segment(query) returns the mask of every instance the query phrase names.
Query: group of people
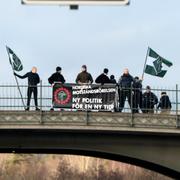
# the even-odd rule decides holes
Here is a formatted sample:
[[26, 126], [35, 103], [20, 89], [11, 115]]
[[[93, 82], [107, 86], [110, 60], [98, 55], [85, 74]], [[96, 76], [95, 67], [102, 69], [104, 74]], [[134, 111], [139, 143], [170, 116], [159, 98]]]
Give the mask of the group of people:
[[[122, 76], [121, 75], [117, 83], [114, 76], [115, 75], [108, 76], [109, 69], [105, 68], [101, 74], [95, 79], [95, 83], [103, 85], [106, 84], [116, 84], [118, 87], [119, 103], [118, 108], [114, 109], [117, 111], [122, 112], [123, 109], [125, 105], [126, 100], [126, 98], [128, 102], [131, 109], [133, 113], [139, 113], [141, 109], [142, 113], [154, 113], [155, 105], [156, 105], [158, 106], [156, 107], [161, 109], [161, 113], [170, 113], [171, 107], [171, 102], [166, 92], [161, 92], [161, 97], [159, 101], [158, 100], [157, 96], [151, 91], [151, 87], [149, 86], [146, 87], [146, 90], [143, 94], [142, 85], [142, 81], [139, 77], [135, 77], [131, 76], [128, 69], [124, 69]], [[36, 110], [39, 111], [37, 98], [38, 94], [37, 86], [40, 82], [40, 80], [39, 76], [37, 72], [37, 68], [33, 67], [31, 71], [27, 73], [23, 76], [19, 75], [16, 73], [13, 74], [21, 79], [28, 78], [27, 102], [27, 106], [26, 110], [29, 111], [30, 107], [30, 102], [32, 94], [34, 95]], [[92, 75], [87, 71], [87, 67], [88, 66], [84, 65], [81, 67], [81, 71], [77, 76], [75, 82], [78, 84], [92, 84], [94, 80], [93, 79]], [[57, 66], [56, 71], [56, 72], [51, 75], [48, 79], [48, 82], [52, 85], [56, 82], [60, 82], [64, 84], [66, 81], [63, 75], [62, 74], [62, 68]]]

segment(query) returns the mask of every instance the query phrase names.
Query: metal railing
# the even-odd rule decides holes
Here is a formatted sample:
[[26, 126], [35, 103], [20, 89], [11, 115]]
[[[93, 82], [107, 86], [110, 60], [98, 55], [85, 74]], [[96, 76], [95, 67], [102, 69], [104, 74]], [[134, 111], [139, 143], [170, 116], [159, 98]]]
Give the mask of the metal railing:
[[[0, 87], [0, 111], [11, 110], [13, 111], [24, 110], [24, 106], [23, 106], [21, 97], [18, 91], [17, 85], [11, 84], [1, 84]], [[169, 97], [170, 101], [171, 101], [172, 107], [170, 110], [170, 114], [174, 114], [178, 115], [180, 111], [179, 107], [180, 103], [179, 101], [180, 91], [178, 88], [178, 84], [173, 88], [152, 88], [151, 91], [152, 92], [157, 96], [159, 102], [161, 95], [162, 92], [166, 92]], [[38, 86], [38, 105], [41, 111], [47, 111], [51, 109], [52, 105], [52, 88], [50, 85], [44, 84], [41, 82]], [[129, 90], [131, 97], [130, 103], [130, 106], [126, 98], [126, 100], [125, 105], [122, 111], [123, 112], [125, 112], [129, 113], [133, 112], [132, 109], [138, 109], [133, 104], [136, 100], [134, 97], [135, 92], [137, 89], [131, 88], [127, 90]], [[27, 90], [28, 86], [26, 85], [19, 85], [20, 89], [22, 93], [23, 99], [26, 105], [27, 99]], [[123, 92], [121, 88], [118, 92], [117, 90], [117, 96], [115, 104], [116, 104], [115, 110], [118, 111], [119, 109], [120, 95], [119, 97], [119, 93]], [[161, 109], [157, 109], [157, 104], [156, 104], [153, 109], [154, 113], [161, 113]], [[31, 104], [31, 110], [35, 109], [33, 96], [32, 95]], [[145, 108], [147, 107], [138, 107], [139, 113], [143, 113], [143, 110], [149, 110]], [[147, 90], [143, 88], [142, 88], [142, 94]], [[68, 111], [71, 109], [64, 109]], [[142, 98], [141, 101], [143, 101]]]
[[[142, 88], [141, 92], [142, 92], [140, 100], [141, 102], [139, 103], [143, 106], [142, 107], [138, 107], [139, 113], [143, 113], [144, 111], [148, 111], [153, 110], [153, 112], [157, 114], [162, 112], [162, 109], [159, 107], [158, 106], [160, 102], [161, 94], [161, 93], [165, 92], [169, 98], [172, 107], [169, 110], [168, 108], [170, 114], [180, 114], [180, 108], [179, 110], [180, 100], [179, 102], [180, 94], [180, 90], [178, 90], [178, 85], [177, 85], [173, 88], [151, 88], [151, 92], [156, 96], [158, 101], [154, 104], [154, 108], [149, 108], [144, 101], [143, 95], [146, 91], [146, 88]], [[126, 100], [125, 105], [122, 112], [126, 112], [131, 113], [133, 109], [135, 110], [138, 108], [134, 107], [133, 103], [137, 101], [136, 97], [134, 97], [136, 93], [135, 94], [136, 90], [140, 90], [139, 89], [131, 88], [127, 89], [131, 92], [131, 99], [130, 104], [126, 98]], [[116, 100], [119, 102], [120, 102], [120, 99]], [[166, 101], [165, 104], [167, 103]]]

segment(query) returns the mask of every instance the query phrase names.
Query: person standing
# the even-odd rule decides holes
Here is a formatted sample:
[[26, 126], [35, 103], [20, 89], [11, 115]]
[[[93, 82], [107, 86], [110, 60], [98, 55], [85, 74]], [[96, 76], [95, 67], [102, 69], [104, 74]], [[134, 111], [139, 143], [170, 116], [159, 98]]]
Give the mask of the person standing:
[[40, 82], [40, 79], [38, 74], [37, 72], [37, 68], [35, 67], [33, 67], [31, 71], [32, 72], [29, 72], [22, 76], [17, 74], [18, 73], [14, 73], [14, 75], [22, 79], [28, 78], [28, 84], [27, 97], [28, 95], [27, 102], [27, 106], [26, 111], [29, 111], [30, 107], [30, 103], [32, 94], [34, 95], [34, 99], [36, 110], [37, 111], [41, 110], [38, 107], [38, 99], [37, 101], [38, 91], [37, 84], [41, 83]]
[[113, 84], [117, 84], [116, 80], [114, 75], [111, 75], [110, 78], [110, 82]]
[[143, 94], [142, 99], [143, 103], [142, 112], [145, 113], [154, 113], [154, 106], [158, 103], [158, 99], [156, 95], [152, 92], [151, 91], [151, 87], [149, 86], [146, 87], [146, 92]]
[[136, 76], [134, 79], [133, 88], [133, 107], [134, 113], [139, 113], [139, 109], [143, 108], [142, 107], [142, 80], [138, 79], [140, 78]]
[[[54, 83], [57, 82], [64, 84], [65, 83], [65, 79], [63, 75], [61, 74], [62, 70], [62, 68], [58, 66], [57, 68], [56, 66], [56, 72], [51, 75], [48, 79], [48, 81], [52, 86], [53, 88]], [[53, 104], [50, 110], [53, 111], [54, 111]]]
[[170, 114], [171, 109], [172, 107], [171, 102], [169, 98], [169, 97], [166, 92], [162, 92], [161, 95], [161, 97], [157, 108], [159, 109], [160, 107], [161, 111], [161, 114]]
[[110, 78], [109, 80], [108, 74], [109, 70], [106, 68], [104, 68], [103, 73], [98, 76], [95, 81], [97, 83], [103, 84], [102, 85], [107, 83], [111, 83]]
[[87, 66], [85, 65], [84, 64], [81, 68], [81, 73], [78, 74], [76, 79], [76, 83], [79, 84], [92, 84], [93, 83], [93, 79], [90, 73], [87, 72]]
[[56, 72], [51, 75], [48, 79], [48, 81], [52, 86], [54, 83], [55, 82], [59, 82], [63, 84], [65, 83], [65, 80], [63, 75], [61, 74], [62, 68], [58, 66], [57, 68], [56, 66]]
[[133, 105], [132, 98], [132, 88], [131, 90], [134, 80], [134, 78], [129, 74], [129, 70], [126, 68], [125, 70], [124, 68], [123, 74], [119, 79], [118, 83], [119, 87], [119, 111], [121, 112], [124, 107], [126, 99], [127, 97], [128, 101], [128, 102], [131, 109]]

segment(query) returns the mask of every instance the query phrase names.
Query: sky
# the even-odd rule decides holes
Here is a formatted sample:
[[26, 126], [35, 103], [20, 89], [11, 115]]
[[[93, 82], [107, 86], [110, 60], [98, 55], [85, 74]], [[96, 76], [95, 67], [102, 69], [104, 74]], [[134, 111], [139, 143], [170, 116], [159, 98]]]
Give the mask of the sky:
[[[5, 45], [10, 46], [22, 61], [24, 68], [19, 74], [24, 74], [31, 69], [32, 66], [37, 66], [39, 75], [44, 83], [48, 83], [47, 79], [55, 70], [56, 66], [60, 66], [64, 69], [62, 72], [67, 82], [73, 83], [83, 64], [87, 65], [89, 71], [95, 79], [105, 68], [109, 68], [109, 75], [114, 74], [117, 79], [121, 76], [124, 68], [129, 68], [130, 72], [132, 76], [140, 76], [142, 75], [145, 58], [148, 46], [149, 46], [162, 56], [173, 62], [173, 67], [169, 68], [167, 74], [163, 79], [147, 75], [144, 76], [143, 86], [150, 85], [154, 87], [169, 87], [173, 88], [176, 84], [180, 84], [179, 72], [180, 62], [180, 13], [179, 9], [180, 5], [180, 0], [131, 0], [130, 6], [82, 6], [76, 11], [69, 10], [69, 7], [49, 6], [30, 6], [22, 5], [20, 0], [1, 0], [0, 9], [0, 84], [4, 84], [15, 83], [11, 68], [9, 64]], [[19, 80], [23, 83], [27, 80]]]

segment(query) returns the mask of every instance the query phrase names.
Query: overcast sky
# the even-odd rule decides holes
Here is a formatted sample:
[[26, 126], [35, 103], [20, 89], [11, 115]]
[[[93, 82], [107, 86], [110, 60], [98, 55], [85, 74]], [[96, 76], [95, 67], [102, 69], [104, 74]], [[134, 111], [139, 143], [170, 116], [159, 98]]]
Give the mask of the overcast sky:
[[32, 66], [37, 66], [39, 71], [40, 76], [44, 83], [47, 82], [47, 78], [52, 74], [57, 66], [61, 66], [67, 82], [74, 82], [77, 74], [80, 70], [82, 64], [88, 65], [88, 71], [92, 74], [94, 78], [101, 73], [104, 67], [109, 68], [111, 74], [115, 74], [117, 80], [125, 67], [128, 67], [133, 76], [141, 76], [143, 68], [147, 47], [149, 46], [158, 52], [162, 56], [172, 61], [174, 66], [169, 69], [167, 74], [163, 79], [145, 75], [144, 85], [151, 84], [152, 86], [165, 87], [175, 87], [176, 83], [180, 84], [180, 80], [179, 76], [180, 70], [180, 22], [180, 0], [132, 0], [130, 6], [126, 7], [122, 6], [110, 7], [82, 7], [77, 11], [70, 11], [68, 7], [48, 6], [27, 6], [21, 5], [20, 0], [1, 0], [0, 9], [0, 83], [15, 82], [12, 73], [5, 48], [5, 45], [10, 46], [16, 53], [22, 61], [25, 69], [19, 74], [23, 74], [30, 70]]

